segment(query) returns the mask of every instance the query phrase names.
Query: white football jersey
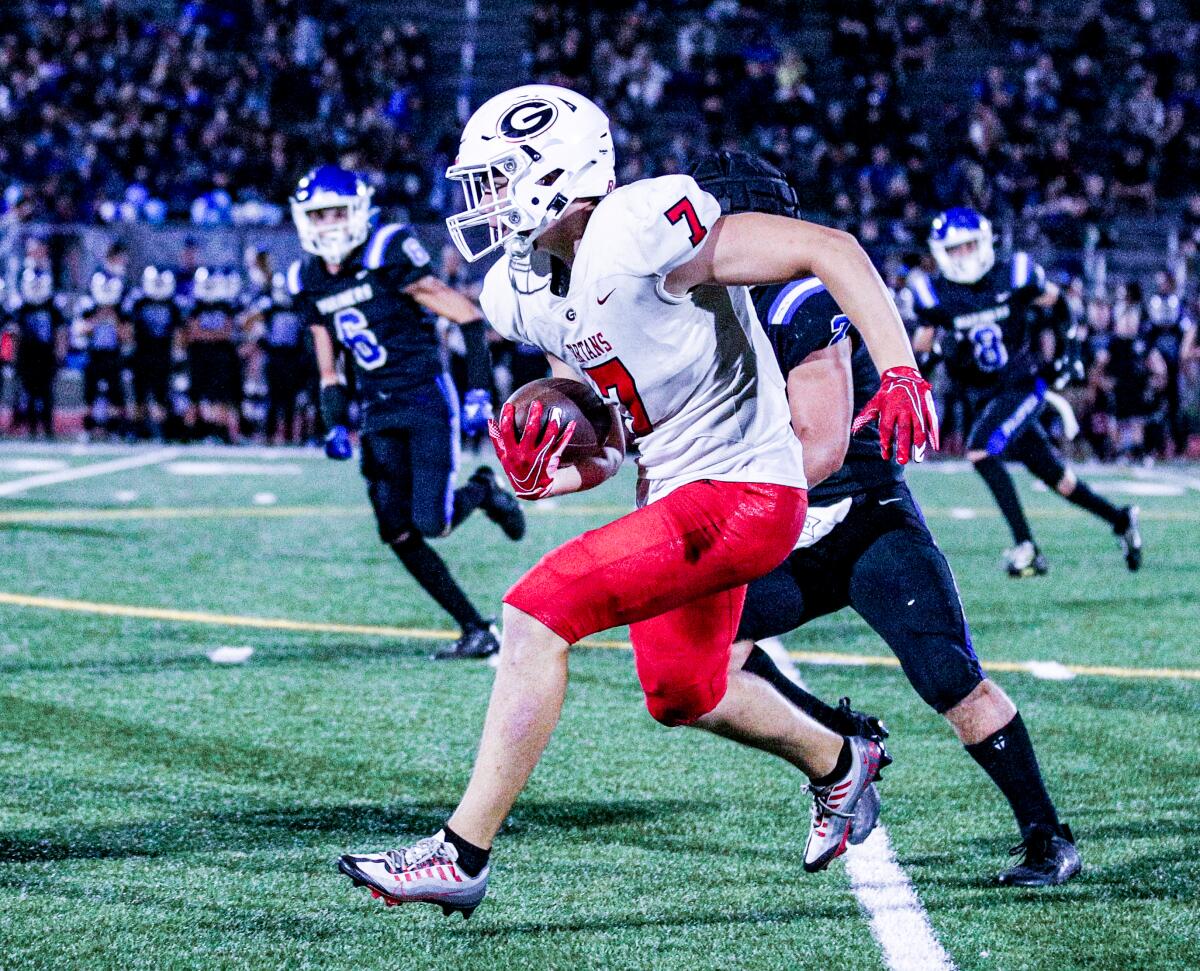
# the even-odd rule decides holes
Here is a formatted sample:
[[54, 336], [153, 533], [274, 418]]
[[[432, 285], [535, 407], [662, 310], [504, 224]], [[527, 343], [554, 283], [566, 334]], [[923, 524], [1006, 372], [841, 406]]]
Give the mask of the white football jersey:
[[548, 260], [535, 252], [530, 258], [505, 254], [488, 272], [480, 299], [487, 320], [504, 337], [534, 345], [565, 362], [608, 402], [619, 405], [639, 449], [639, 502], [652, 501], [687, 483], [704, 479], [769, 483], [806, 487], [801, 446], [792, 430], [783, 377], [745, 287], [702, 287], [681, 298], [665, 291], [666, 274], [691, 259], [720, 215], [720, 205], [689, 176], [674, 175], [640, 181], [614, 190], [597, 205], [576, 252], [565, 297], [552, 294]]

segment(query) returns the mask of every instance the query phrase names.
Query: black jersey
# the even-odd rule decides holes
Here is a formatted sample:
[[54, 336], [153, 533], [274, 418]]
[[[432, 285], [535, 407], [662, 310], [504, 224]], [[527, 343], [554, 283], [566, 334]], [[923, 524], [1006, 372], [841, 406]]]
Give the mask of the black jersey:
[[[807, 278], [787, 284], [753, 288], [756, 309], [769, 337], [781, 370], [785, 376], [813, 352], [845, 340], [851, 341], [854, 413], [858, 413], [878, 390], [880, 385], [878, 372], [860, 336], [833, 298], [817, 278]], [[884, 484], [903, 480], [903, 469], [895, 462], [881, 458], [878, 427], [873, 424], [851, 438], [845, 460], [841, 468], [809, 491], [811, 505], [830, 505], [844, 498]]]
[[910, 286], [914, 299], [914, 309], [921, 324], [938, 328], [945, 332], [947, 370], [953, 380], [966, 388], [998, 390], [1031, 379], [1038, 371], [1039, 353], [1032, 345], [1034, 328], [1030, 310], [1032, 304], [1046, 289], [1044, 270], [1025, 253], [1017, 252], [1008, 260], [998, 260], [990, 271], [976, 284], [956, 284], [944, 279], [915, 278]]
[[17, 327], [19, 346], [19, 353], [43, 353], [54, 349], [58, 332], [66, 323], [64, 316], [52, 300], [41, 304], [22, 303], [12, 311], [12, 317]]
[[89, 350], [100, 352], [117, 352], [121, 344], [119, 307], [99, 304], [91, 297], [85, 297], [79, 305], [78, 316], [88, 325], [87, 344]]
[[189, 320], [189, 338], [192, 343], [213, 342], [231, 342], [236, 339], [235, 328], [236, 306], [228, 300], [216, 300], [212, 301], [196, 301], [191, 309]]
[[182, 315], [178, 305], [173, 299], [162, 300], [151, 298], [140, 292], [135, 292], [125, 308], [125, 316], [133, 324], [135, 347], [137, 351], [143, 353], [161, 349], [167, 347], [176, 329], [182, 325]]
[[288, 287], [295, 300], [295, 309], [309, 326], [325, 328], [347, 351], [354, 362], [356, 380], [364, 410], [363, 429], [368, 431], [388, 425], [388, 415], [404, 407], [410, 392], [427, 390], [444, 371], [435, 317], [404, 291], [406, 287], [431, 273], [429, 253], [405, 225], [391, 223], [377, 228], [365, 244], [349, 255], [337, 274], [330, 274], [321, 258], [310, 256], [293, 263], [288, 272]]

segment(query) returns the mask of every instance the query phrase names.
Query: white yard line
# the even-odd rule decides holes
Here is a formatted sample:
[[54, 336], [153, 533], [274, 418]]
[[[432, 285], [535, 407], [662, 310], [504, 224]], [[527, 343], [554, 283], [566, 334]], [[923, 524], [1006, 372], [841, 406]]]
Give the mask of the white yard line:
[[882, 949], [886, 966], [892, 971], [954, 971], [956, 965], [937, 940], [925, 911], [911, 883], [897, 862], [884, 826], [879, 825], [862, 845], [850, 847], [845, 856], [847, 871], [854, 894], [870, 917], [872, 933]]
[[0, 484], [0, 497], [22, 494], [31, 489], [101, 476], [162, 463], [176, 457], [178, 453], [176, 449], [168, 448], [107, 461], [83, 465], [58, 471], [30, 476]]
[[1164, 481], [1171, 484], [1178, 485], [1190, 490], [1200, 492], [1200, 476], [1190, 474], [1173, 468], [1163, 467], [1156, 467], [1147, 469], [1132, 468], [1127, 470], [1134, 478], [1147, 481]]

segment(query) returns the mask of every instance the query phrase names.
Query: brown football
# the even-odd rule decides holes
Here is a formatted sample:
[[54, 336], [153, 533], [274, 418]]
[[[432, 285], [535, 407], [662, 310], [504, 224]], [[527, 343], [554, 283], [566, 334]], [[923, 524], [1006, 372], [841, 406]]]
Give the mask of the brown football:
[[562, 463], [567, 464], [599, 454], [611, 431], [611, 414], [608, 407], [592, 388], [578, 381], [561, 378], [546, 378], [531, 382], [516, 390], [507, 401], [514, 405], [516, 429], [519, 437], [523, 437], [529, 408], [535, 400], [540, 400], [543, 406], [542, 429], [556, 412], [560, 428], [565, 428], [570, 421], [576, 421], [576, 428], [570, 442], [562, 455]]

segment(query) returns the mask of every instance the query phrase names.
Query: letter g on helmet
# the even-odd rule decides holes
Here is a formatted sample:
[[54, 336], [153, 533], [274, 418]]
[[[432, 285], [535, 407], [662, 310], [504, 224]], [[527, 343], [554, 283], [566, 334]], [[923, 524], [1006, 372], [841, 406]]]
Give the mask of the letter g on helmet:
[[461, 137], [459, 157], [445, 175], [463, 187], [466, 208], [447, 220], [448, 231], [465, 259], [474, 261], [517, 237], [532, 243], [574, 200], [606, 196], [615, 183], [615, 161], [608, 118], [598, 106], [578, 93], [558, 86], [536, 84], [514, 88], [487, 101], [470, 117]]

